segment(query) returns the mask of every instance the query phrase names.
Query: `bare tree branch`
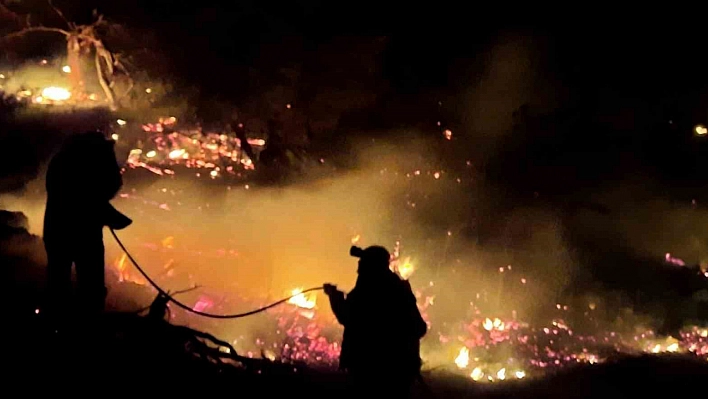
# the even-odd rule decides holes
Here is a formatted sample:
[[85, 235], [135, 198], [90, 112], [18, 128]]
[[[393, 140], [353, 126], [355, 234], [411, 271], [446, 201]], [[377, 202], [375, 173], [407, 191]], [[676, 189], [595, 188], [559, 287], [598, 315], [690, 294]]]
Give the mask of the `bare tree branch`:
[[15, 21], [20, 25], [22, 24], [22, 19], [17, 13], [13, 11], [9, 8], [2, 2], [0, 2], [0, 16], [3, 16], [9, 19], [11, 19]]
[[114, 66], [120, 71], [127, 77], [129, 82], [128, 87], [116, 100], [119, 102], [124, 98], [126, 98], [131, 91], [133, 90], [135, 83], [132, 77], [125, 66], [121, 61], [119, 55], [114, 54]]
[[102, 14], [100, 14], [92, 25], [92, 26], [96, 27], [98, 26], [102, 26], [107, 24], [107, 22]]
[[75, 27], [65, 16], [61, 10], [53, 4], [52, 0], [47, 0], [48, 3], [50, 7], [54, 10], [56, 14], [60, 16], [70, 29], [74, 29]]
[[172, 296], [185, 293], [190, 292], [194, 290], [199, 289], [200, 287], [199, 285], [195, 285], [195, 286], [185, 289], [176, 291], [174, 293], [170, 293]]
[[16, 38], [21, 37], [29, 33], [38, 32], [49, 32], [58, 33], [63, 35], [67, 37], [73, 34], [68, 31], [58, 28], [47, 27], [41, 26], [31, 26], [22, 29], [18, 31], [3, 36], [0, 40], [10, 40]]

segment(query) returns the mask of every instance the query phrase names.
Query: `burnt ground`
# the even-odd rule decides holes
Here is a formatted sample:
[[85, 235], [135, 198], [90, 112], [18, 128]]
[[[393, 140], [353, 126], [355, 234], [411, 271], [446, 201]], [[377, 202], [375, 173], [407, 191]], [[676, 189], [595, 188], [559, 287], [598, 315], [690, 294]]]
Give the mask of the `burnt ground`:
[[[106, 317], [102, 326], [93, 325], [67, 336], [45, 331], [30, 322], [22, 326], [20, 336], [7, 341], [11, 347], [5, 353], [7, 385], [14, 385], [18, 390], [30, 383], [33, 391], [80, 393], [84, 391], [175, 394], [189, 392], [204, 394], [229, 393], [238, 396], [278, 397], [282, 395], [300, 397], [346, 397], [347, 387], [345, 379], [337, 373], [311, 369], [296, 365], [286, 365], [259, 360], [249, 362], [245, 365], [216, 364], [195, 341], [190, 331], [165, 324], [154, 324], [145, 318], [129, 315], [113, 314]], [[620, 358], [602, 365], [580, 366], [540, 380], [530, 381], [517, 381], [496, 385], [475, 384], [465, 378], [434, 374], [424, 376], [430, 392], [418, 384], [415, 388], [415, 398], [447, 398], [464, 397], [487, 398], [607, 398], [646, 397], [659, 389], [679, 395], [697, 391], [708, 375], [708, 362], [681, 356], [643, 356]]]
[[[349, 391], [344, 376], [332, 371], [316, 370], [297, 364], [284, 364], [257, 359], [245, 359], [217, 348], [218, 337], [203, 336], [197, 331], [152, 320], [135, 314], [108, 313], [102, 318], [57, 332], [46, 327], [40, 314], [33, 312], [40, 300], [42, 272], [41, 240], [24, 229], [22, 215], [3, 213], [0, 234], [2, 276], [5, 283], [2, 294], [4, 314], [2, 359], [5, 387], [20, 392], [42, 393], [141, 394], [223, 394], [246, 397], [345, 397]], [[677, 395], [698, 392], [708, 375], [708, 362], [697, 358], [675, 355], [647, 356], [621, 357], [600, 365], [581, 365], [538, 380], [516, 381], [492, 385], [474, 383], [470, 379], [432, 372], [424, 374], [427, 388], [419, 384], [415, 387], [415, 398], [473, 397], [478, 398], [605, 398], [646, 397], [659, 390]]]

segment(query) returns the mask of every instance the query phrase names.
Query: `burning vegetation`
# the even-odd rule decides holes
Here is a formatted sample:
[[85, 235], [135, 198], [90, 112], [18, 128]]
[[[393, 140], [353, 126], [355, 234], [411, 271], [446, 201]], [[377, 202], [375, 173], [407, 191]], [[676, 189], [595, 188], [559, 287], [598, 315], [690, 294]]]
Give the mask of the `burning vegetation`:
[[[472, 267], [486, 274], [482, 283], [472, 283], [458, 271], [466, 261], [434, 250], [432, 257], [410, 245], [404, 250], [405, 238], [392, 242], [392, 270], [412, 282], [422, 312], [431, 332], [423, 342], [424, 361], [428, 369], [442, 368], [480, 382], [493, 382], [533, 378], [576, 364], [599, 364], [620, 354], [662, 353], [690, 353], [704, 358], [708, 352], [708, 330], [697, 326], [687, 326], [674, 336], [662, 336], [640, 315], [626, 314], [614, 322], [607, 320], [608, 304], [570, 298], [568, 303], [554, 302], [542, 270], [521, 266], [476, 265]], [[198, 231], [177, 227], [184, 233], [144, 241], [141, 250], [143, 261], [153, 263], [153, 272], [161, 276], [163, 284], [201, 284], [204, 276], [199, 269], [193, 262], [198, 258], [209, 258], [205, 263], [238, 265], [245, 255], [251, 261], [268, 259], [256, 253], [271, 251], [261, 235], [289, 229], [282, 213], [260, 233], [250, 230], [251, 239], [220, 240], [213, 232], [230, 230], [227, 225], [247, 214], [263, 222], [274, 205], [245, 200], [250, 195], [269, 201], [269, 189], [254, 185], [250, 191], [248, 171], [257, 173], [257, 164], [233, 153], [216, 133], [211, 146], [168, 132], [171, 141], [156, 140], [157, 149], [144, 151], [131, 151], [127, 165], [150, 170], [160, 179], [146, 190], [127, 189], [120, 197], [121, 206], [141, 212], [164, 212], [166, 218], [175, 213], [198, 215], [210, 221], [208, 236], [197, 239]], [[253, 357], [305, 362], [314, 367], [333, 367], [337, 362], [341, 332], [326, 303], [314, 293], [295, 295], [286, 306], [270, 310], [251, 330], [217, 326], [176, 310], [171, 321], [213, 329], [218, 336], [227, 337], [238, 352]], [[332, 275], [320, 268], [288, 272], [284, 262], [259, 263], [258, 277], [237, 266], [244, 274], [232, 270], [234, 280], [261, 281], [253, 284], [224, 284], [225, 288], [213, 291], [207, 289], [194, 299], [194, 309], [219, 313], [260, 306], [272, 298], [300, 293], [302, 288], [280, 290], [288, 281], [315, 282], [318, 276]], [[394, 198], [404, 204], [405, 212], [416, 212], [429, 198], [415, 196], [417, 184], [428, 194], [442, 180], [459, 187], [461, 177], [452, 171], [421, 167], [408, 171], [381, 169], [365, 178], [376, 179], [387, 190], [386, 202]], [[256, 206], [253, 212], [235, 213], [223, 204], [209, 211], [212, 201], [203, 199], [192, 201], [184, 197], [203, 186], [190, 184], [177, 189], [168, 187], [181, 179], [220, 178], [204, 170], [226, 170], [242, 182], [241, 189], [234, 193], [233, 179], [220, 188], [234, 195], [229, 204], [242, 207]], [[113, 265], [121, 283], [149, 287], [127, 264], [124, 254], [118, 254]], [[360, 230], [332, 240], [340, 245], [365, 242], [367, 226], [361, 225]], [[405, 237], [405, 233], [413, 233], [411, 241], [419, 240], [408, 221], [401, 217], [395, 237]], [[331, 201], [333, 193], [310, 187], [318, 201]], [[457, 237], [448, 230], [437, 243], [450, 248]], [[167, 125], [144, 125], [146, 137], [166, 129]], [[297, 215], [292, 203], [301, 203], [297, 195], [285, 196], [276, 204], [291, 202], [292, 215]], [[666, 267], [684, 267], [685, 262], [666, 254]], [[548, 297], [535, 299], [532, 307], [522, 305], [534, 295], [545, 292]], [[224, 169], [218, 169], [219, 158], [233, 162]], [[272, 295], [263, 297], [254, 286], [266, 288]], [[449, 303], [437, 304], [442, 299], [457, 302], [456, 310], [451, 309]], [[233, 242], [233, 248], [219, 248], [216, 243]], [[343, 279], [351, 278], [351, 271], [336, 272]], [[324, 223], [331, 226], [351, 223], [335, 220]], [[290, 244], [298, 247], [306, 242], [295, 238]], [[441, 255], [444, 266], [430, 262]], [[336, 270], [342, 270], [348, 262], [343, 260]], [[250, 144], [257, 146], [262, 143], [255, 138]], [[132, 246], [141, 247], [136, 236]], [[227, 218], [220, 223], [209, 218]], [[302, 227], [292, 226], [293, 230], [302, 232]], [[255, 293], [246, 294], [247, 285]], [[299, 254], [292, 258], [309, 259]], [[157, 237], [154, 230], [146, 235]], [[391, 181], [403, 182], [401, 187]]]
[[[620, 323], [607, 321], [608, 304], [555, 301], [559, 287], [549, 284], [542, 268], [503, 264], [500, 256], [475, 259], [450, 248], [468, 246], [469, 242], [450, 229], [435, 237], [410, 216], [418, 213], [445, 211], [459, 191], [478, 177], [469, 172], [470, 161], [458, 169], [446, 169], [428, 160], [416, 149], [399, 149], [380, 165], [378, 151], [362, 153], [366, 172], [337, 178], [321, 185], [279, 190], [260, 185], [252, 179], [259, 170], [257, 155], [269, 144], [265, 138], [248, 137], [255, 159], [244, 153], [241, 140], [229, 131], [210, 131], [181, 124], [176, 117], [165, 117], [151, 123], [115, 119], [113, 138], [129, 149], [123, 163], [126, 186], [115, 203], [128, 214], [142, 218], [126, 238], [138, 258], [162, 286], [203, 285], [195, 294], [187, 295], [195, 310], [222, 313], [258, 307], [278, 297], [296, 295], [285, 304], [241, 325], [212, 322], [173, 308], [169, 321], [206, 330], [228, 342], [236, 352], [247, 357], [306, 363], [313, 367], [335, 368], [340, 350], [341, 330], [325, 302], [315, 293], [295, 295], [303, 290], [292, 286], [310, 286], [331, 275], [347, 282], [354, 275], [351, 261], [334, 254], [350, 244], [367, 243], [367, 237], [389, 237], [393, 256], [390, 268], [411, 283], [430, 332], [423, 342], [424, 369], [443, 369], [478, 382], [495, 382], [533, 378], [576, 364], [599, 364], [620, 354], [657, 353], [687, 353], [708, 359], [708, 330], [699, 326], [687, 326], [674, 336], [661, 336], [638, 315], [625, 315]], [[156, 293], [132, 267], [124, 254], [109, 245], [108, 254], [114, 277], [114, 290]], [[40, 106], [70, 98], [65, 92], [48, 88], [32, 104]], [[686, 267], [684, 261], [666, 253], [666, 267]], [[153, 180], [146, 185], [141, 171], [149, 171]], [[379, 186], [370, 190], [359, 190], [373, 181]], [[462, 269], [475, 270], [477, 281]], [[316, 207], [334, 204], [330, 211]], [[535, 298], [532, 307], [527, 302], [536, 295], [547, 295]], [[218, 183], [207, 188], [205, 181]], [[391, 222], [393, 229], [382, 227]], [[314, 247], [326, 246], [318, 252]]]

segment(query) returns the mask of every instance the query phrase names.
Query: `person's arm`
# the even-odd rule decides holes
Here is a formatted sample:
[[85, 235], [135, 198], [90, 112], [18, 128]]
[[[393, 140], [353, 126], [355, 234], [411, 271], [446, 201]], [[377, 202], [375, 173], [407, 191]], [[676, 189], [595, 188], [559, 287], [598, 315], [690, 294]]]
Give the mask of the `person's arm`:
[[427, 324], [423, 318], [417, 305], [417, 300], [410, 284], [407, 280], [403, 280], [406, 293], [408, 300], [406, 304], [407, 305], [408, 313], [407, 315], [409, 318], [413, 332], [419, 339], [423, 338], [427, 332], [428, 327]]
[[348, 305], [347, 301], [343, 292], [338, 290], [335, 286], [327, 284], [325, 286], [325, 291], [326, 295], [328, 295], [331, 308], [335, 316], [339, 323], [346, 327], [348, 323], [349, 319], [349, 312]]
[[115, 197], [118, 193], [122, 187], [123, 183], [121, 169], [117, 162], [116, 157], [115, 151], [113, 142], [108, 144], [112, 147], [109, 152], [112, 155], [106, 158], [108, 175], [107, 178], [107, 195], [109, 200]]
[[109, 202], [104, 209], [103, 219], [105, 225], [112, 229], [116, 230], [120, 230], [125, 228], [132, 224], [132, 220], [123, 214], [114, 207]]
[[419, 339], [424, 337], [426, 335], [428, 328], [427, 324], [423, 318], [416, 304], [414, 307], [414, 328], [416, 336], [418, 336]]
[[86, 181], [84, 189], [94, 206], [98, 206], [103, 207], [105, 203], [114, 198], [120, 190], [123, 184], [121, 169], [117, 161], [113, 142], [105, 141], [106, 142], [99, 144], [106, 147], [100, 149], [96, 154], [94, 158], [95, 165], [91, 172], [91, 174]]

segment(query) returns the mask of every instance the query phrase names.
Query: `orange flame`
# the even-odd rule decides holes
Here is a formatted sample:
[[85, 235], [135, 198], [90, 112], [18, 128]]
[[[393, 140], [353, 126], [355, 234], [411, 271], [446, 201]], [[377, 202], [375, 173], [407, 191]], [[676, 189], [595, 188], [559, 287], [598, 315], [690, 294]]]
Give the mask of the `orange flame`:
[[302, 293], [302, 288], [299, 288], [292, 290], [291, 295], [295, 295], [287, 301], [291, 304], [304, 309], [314, 309], [316, 305], [316, 295], [313, 293], [308, 293], [306, 294]]

